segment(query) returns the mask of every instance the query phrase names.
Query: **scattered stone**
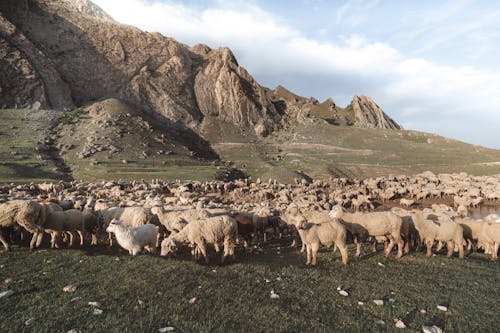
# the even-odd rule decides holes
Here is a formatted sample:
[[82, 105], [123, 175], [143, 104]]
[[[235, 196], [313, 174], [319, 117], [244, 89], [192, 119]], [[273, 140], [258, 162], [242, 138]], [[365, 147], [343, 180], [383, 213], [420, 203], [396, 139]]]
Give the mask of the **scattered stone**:
[[103, 310], [98, 308], [94, 308], [93, 313], [95, 315], [101, 315], [103, 312]]
[[14, 292], [13, 290], [6, 290], [8, 291], [1, 292], [0, 295], [0, 299], [2, 298], [6, 298], [11, 296], [15, 293]]
[[428, 312], [424, 309], [421, 309], [420, 312], [421, 314], [425, 314]]
[[339, 293], [341, 295], [345, 297], [349, 296], [348, 292], [344, 290], [340, 290]]
[[75, 297], [71, 299], [70, 302], [74, 302], [79, 300], [82, 298], [80, 297]]
[[12, 282], [13, 281], [12, 278], [6, 278], [4, 281], [5, 284], [8, 284]]
[[77, 288], [75, 287], [77, 286], [69, 285], [67, 287], [66, 285], [63, 289], [63, 292], [75, 292]]
[[406, 328], [406, 327], [405, 323], [401, 320], [399, 319], [395, 319], [395, 327], [402, 329]]
[[164, 327], [159, 329], [159, 332], [162, 333], [175, 331], [175, 327], [171, 326], [167, 326], [169, 327]]
[[378, 261], [378, 266], [382, 267], [386, 267], [385, 266], [383, 263], [379, 262]]
[[280, 297], [279, 295], [274, 292], [274, 290], [271, 290], [270, 297], [272, 299], [279, 299]]
[[378, 325], [385, 325], [385, 322], [382, 320], [377, 320], [375, 323]]
[[190, 304], [194, 304], [196, 302], [197, 298], [195, 297], [194, 297], [190, 299], [189, 302]]
[[422, 329], [424, 333], [441, 333], [443, 332], [442, 329], [437, 326], [433, 325], [432, 327], [426, 326], [422, 326]]
[[36, 319], [32, 317], [25, 321], [25, 325], [28, 326], [32, 324], [35, 320]]
[[75, 328], [72, 329], [67, 331], [67, 333], [81, 333], [81, 331]]
[[380, 306], [384, 305], [384, 301], [382, 300], [376, 299], [378, 300], [373, 300], [373, 301], [376, 305]]
[[364, 304], [364, 302], [360, 301], [358, 301], [358, 305], [363, 306]]
[[438, 305], [437, 308], [437, 309], [441, 311], [446, 312], [448, 311], [447, 307], [442, 305]]
[[89, 305], [93, 307], [101, 307], [101, 303], [96, 301], [90, 301], [92, 302], [88, 302], [88, 306]]

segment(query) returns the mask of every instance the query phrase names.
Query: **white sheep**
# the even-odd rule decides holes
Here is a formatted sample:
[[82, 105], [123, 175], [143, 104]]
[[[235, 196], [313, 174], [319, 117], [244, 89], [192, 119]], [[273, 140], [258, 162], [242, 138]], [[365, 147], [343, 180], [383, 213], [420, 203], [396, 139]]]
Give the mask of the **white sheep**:
[[156, 225], [148, 224], [136, 227], [128, 227], [120, 220], [112, 219], [105, 231], [110, 233], [114, 233], [118, 243], [124, 249], [128, 250], [129, 254], [134, 256], [141, 252], [143, 248], [151, 253], [155, 252], [159, 228]]
[[450, 219], [447, 220], [442, 218], [435, 221], [425, 218], [422, 211], [414, 210], [412, 212], [412, 219], [422, 241], [426, 244], [428, 257], [432, 256], [432, 247], [435, 240], [439, 241], [446, 242], [448, 250], [447, 256], [450, 258], [456, 245], [459, 251], [459, 256], [462, 260], [464, 257], [464, 240], [463, 233], [464, 235], [463, 227], [459, 224], [454, 222]]
[[479, 241], [487, 247], [491, 252], [491, 259], [495, 261], [498, 260], [498, 254], [500, 242], [500, 223], [494, 222], [487, 222], [485, 221], [482, 225], [479, 237]]
[[229, 256], [234, 256], [234, 245], [236, 240], [238, 229], [236, 219], [226, 215], [221, 215], [202, 220], [196, 220], [189, 223], [179, 232], [171, 235], [162, 241], [161, 248], [161, 255], [164, 256], [171, 252], [175, 252], [178, 246], [182, 244], [186, 244], [192, 247], [201, 253], [208, 264], [208, 258], [206, 252], [206, 244], [215, 245], [223, 241], [224, 245], [224, 250], [222, 262]]
[[[299, 214], [294, 218], [296, 227], [300, 236], [302, 243], [305, 244], [306, 250], [306, 265], [316, 265], [316, 261], [317, 253], [321, 244], [329, 247], [333, 245], [334, 252], [336, 247], [339, 249], [342, 257], [342, 262], [345, 266], [348, 262], [348, 255], [347, 248], [345, 243], [346, 239], [346, 227], [338, 221], [330, 218], [329, 217], [327, 212], [324, 213], [320, 214], [325, 216], [328, 220], [318, 224], [309, 222], [307, 221], [305, 216]], [[325, 219], [317, 219], [320, 221]]]
[[[403, 248], [404, 242], [402, 238], [402, 230], [403, 222], [401, 217], [391, 212], [350, 213], [346, 212], [341, 206], [334, 206], [329, 214], [333, 218], [338, 218], [341, 220], [354, 225], [358, 228], [365, 231], [366, 235], [374, 237], [378, 237], [385, 236], [390, 241], [385, 251], [385, 255], [389, 256], [395, 244], [398, 244], [398, 251], [397, 258], [401, 257], [403, 253]], [[361, 243], [358, 241], [357, 248], [357, 253], [360, 253]]]

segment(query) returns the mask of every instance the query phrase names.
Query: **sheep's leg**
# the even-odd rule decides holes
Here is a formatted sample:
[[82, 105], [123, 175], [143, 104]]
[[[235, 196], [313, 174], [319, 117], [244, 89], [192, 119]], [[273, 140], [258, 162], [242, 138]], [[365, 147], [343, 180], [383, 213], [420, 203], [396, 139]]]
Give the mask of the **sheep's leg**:
[[438, 245], [436, 249], [437, 252], [440, 252], [442, 249], [444, 245], [445, 244], [441, 241], [438, 241]]
[[349, 264], [348, 263], [348, 255], [347, 246], [346, 248], [345, 244], [340, 245], [336, 243], [336, 247], [338, 247], [341, 254], [342, 259], [342, 263], [345, 265]]
[[374, 239], [372, 241], [372, 253], [376, 253], [377, 251], [377, 241], [378, 240]]
[[37, 242], [39, 232], [38, 234], [38, 232], [34, 232], [30, 244], [30, 249], [34, 249]]
[[395, 244], [394, 238], [391, 236], [389, 239], [389, 244], [387, 248], [385, 250], [385, 255], [387, 258], [390, 254]]
[[408, 239], [404, 241], [404, 253], [407, 254], [410, 252], [410, 242]]
[[492, 258], [491, 259], [495, 261], [498, 260], [498, 254], [499, 246], [500, 244], [497, 242], [495, 242], [493, 246]]
[[230, 241], [228, 238], [224, 240], [224, 250], [223, 255], [221, 261], [221, 263], [224, 263], [226, 256], [227, 258], [230, 254]]
[[425, 241], [427, 250], [426, 255], [427, 257], [431, 257], [432, 255], [432, 249], [433, 241], [431, 240], [427, 240]]
[[42, 242], [44, 233], [42, 232], [38, 233], [38, 235], [36, 241], [36, 246], [37, 248], [40, 247]]
[[448, 241], [446, 242], [447, 244], [447, 257], [451, 257], [453, 253], [454, 247], [454, 241]]
[[248, 245], [248, 240], [246, 239], [244, 239], [243, 247], [246, 249], [248, 248], [249, 244]]
[[55, 232], [51, 233], [51, 247], [52, 249], [57, 248], [59, 247], [57, 241], [58, 235], [59, 237], [59, 232]]
[[72, 231], [70, 231], [68, 232], [69, 238], [69, 243], [68, 247], [73, 247], [74, 237], [74, 235]]
[[297, 244], [297, 240], [295, 239], [293, 239], [291, 246], [293, 248], [297, 247], [298, 245]]
[[109, 248], [110, 247], [114, 246], [113, 245], [113, 242], [112, 233], [108, 233]]
[[9, 244], [4, 238], [1, 234], [1, 231], [0, 234], [0, 241], [3, 245], [5, 249], [5, 251], [10, 252], [11, 250]]
[[77, 230], [77, 232], [80, 238], [80, 246], [83, 246], [84, 244], [84, 238], [83, 233], [79, 230]]
[[464, 246], [462, 242], [460, 242], [459, 244], [458, 242], [458, 247], [459, 257], [460, 259], [464, 259]]
[[398, 251], [396, 258], [401, 258], [403, 254], [403, 250], [404, 242], [402, 239], [400, 239], [397, 241]]
[[306, 249], [306, 265], [309, 265], [311, 261], [311, 249], [309, 245], [307, 244], [305, 245]]
[[204, 243], [200, 244], [199, 243], [199, 247], [198, 245], [200, 252], [201, 250], [201, 253], [205, 260], [205, 263], [209, 264], [209, 259], [208, 259], [206, 251], [206, 247]]
[[214, 243], [214, 248], [216, 253], [219, 253], [220, 251], [220, 247], [218, 243], [216, 243], [218, 242]]
[[267, 234], [265, 230], [263, 230], [263, 242], [266, 243], [267, 241]]
[[314, 266], [316, 265], [317, 259], [317, 253], [319, 249], [319, 243], [313, 243], [311, 247], [312, 247], [312, 260], [311, 264]]
[[93, 233], [92, 232], [91, 238], [92, 236], [91, 245], [92, 246], [96, 246], [97, 244], [97, 235]]

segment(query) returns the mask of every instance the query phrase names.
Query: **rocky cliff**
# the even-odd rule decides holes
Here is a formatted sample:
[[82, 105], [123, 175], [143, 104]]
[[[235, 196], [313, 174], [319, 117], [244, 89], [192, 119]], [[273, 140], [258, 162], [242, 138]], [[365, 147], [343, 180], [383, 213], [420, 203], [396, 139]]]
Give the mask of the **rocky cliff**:
[[[205, 116], [210, 115], [243, 128], [251, 128], [261, 137], [281, 126], [283, 119], [303, 120], [312, 101], [299, 96], [290, 100], [281, 96], [284, 89], [273, 91], [259, 85], [246, 70], [239, 65], [230, 50], [226, 48], [213, 50], [202, 44], [190, 47], [158, 33], [146, 33], [134, 27], [115, 22], [98, 7], [87, 0], [1, 0], [0, 5], [0, 90], [0, 108], [27, 107], [38, 101], [43, 108], [67, 109], [108, 98], [119, 98], [149, 115], [162, 120], [168, 125], [197, 131]], [[375, 104], [357, 100], [353, 102], [358, 126], [372, 127], [399, 128]]]
[[383, 112], [383, 111], [370, 97], [364, 96], [354, 96], [351, 104], [354, 112], [355, 121], [355, 125], [358, 127], [372, 128], [391, 129], [401, 129], [403, 128]]

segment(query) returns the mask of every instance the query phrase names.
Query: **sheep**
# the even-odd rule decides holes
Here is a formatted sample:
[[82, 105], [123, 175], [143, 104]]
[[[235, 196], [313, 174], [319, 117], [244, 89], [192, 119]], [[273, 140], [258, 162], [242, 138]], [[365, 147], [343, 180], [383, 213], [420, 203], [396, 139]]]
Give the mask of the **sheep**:
[[[110, 208], [105, 208], [98, 211], [98, 215], [100, 220], [100, 224], [105, 227], [114, 219], [122, 221], [126, 226], [131, 227], [136, 227], [144, 225], [150, 222], [151, 217], [147, 210], [142, 207], [108, 207]], [[109, 242], [109, 246], [112, 246], [113, 242], [112, 238], [110, 233], [108, 238]]]
[[432, 246], [435, 240], [446, 242], [448, 250], [447, 256], [451, 257], [456, 244], [458, 247], [460, 260], [464, 258], [464, 252], [463, 243], [464, 245], [463, 228], [461, 225], [450, 220], [446, 220], [442, 219], [437, 221], [426, 219], [421, 211], [413, 210], [412, 213], [412, 219], [422, 241], [426, 244], [428, 257], [432, 256]]
[[416, 201], [412, 199], [408, 199], [402, 198], [400, 200], [400, 205], [405, 207], [409, 207], [412, 206], [415, 202]]
[[135, 227], [127, 227], [123, 221], [112, 219], [106, 229], [107, 233], [114, 233], [118, 243], [124, 249], [128, 250], [129, 254], [134, 256], [141, 252], [143, 248], [150, 253], [155, 253], [159, 227], [151, 224], [147, 224]]
[[257, 231], [257, 235], [260, 237], [261, 235], [263, 243], [267, 242], [267, 237], [266, 230], [268, 227], [270, 223], [270, 216], [272, 215], [270, 210], [266, 207], [262, 207], [256, 211], [251, 215], [252, 221]]
[[342, 263], [347, 266], [348, 258], [347, 248], [345, 243], [346, 239], [346, 227], [337, 220], [330, 219], [327, 212], [321, 214], [330, 220], [319, 224], [308, 222], [304, 216], [300, 213], [295, 219], [295, 224], [303, 244], [305, 244], [306, 250], [306, 265], [316, 265], [318, 259], [316, 259], [320, 244], [324, 245], [328, 247], [333, 246], [339, 249], [342, 257]]
[[[41, 242], [41, 238], [40, 236], [43, 232], [42, 226], [45, 222], [47, 210], [46, 206], [36, 201], [30, 200], [14, 200], [2, 205], [0, 209], [0, 226], [2, 227], [15, 225], [16, 223], [34, 235], [30, 244], [30, 248], [33, 249], [36, 241]], [[10, 249], [7, 242], [0, 236], [3, 240], [2, 243], [6, 249]]]
[[455, 222], [461, 225], [463, 229], [463, 233], [464, 239], [467, 243], [468, 249], [471, 250], [476, 248], [476, 244], [479, 239], [480, 235], [481, 228], [483, 224], [483, 222], [478, 221], [470, 219], [456, 219]]
[[45, 231], [51, 234], [51, 248], [58, 248], [57, 239], [58, 235], [62, 232], [67, 232], [69, 235], [69, 247], [73, 247], [73, 242], [74, 236], [73, 232], [77, 232], [80, 238], [80, 245], [84, 246], [84, 233], [89, 232], [92, 234], [92, 244], [94, 245], [96, 241], [97, 218], [92, 214], [88, 212], [82, 212], [76, 208], [63, 211], [56, 211], [49, 213], [43, 226], [44, 230]]
[[241, 236], [244, 240], [244, 245], [243, 245], [245, 249], [247, 248], [252, 236], [255, 235], [256, 231], [255, 225], [252, 223], [252, 219], [246, 215], [242, 214], [236, 214], [233, 216], [237, 223], [238, 229], [238, 240]]
[[403, 225], [402, 226], [402, 234], [404, 241], [404, 254], [408, 254], [412, 246], [415, 247], [418, 242], [418, 233], [415, 227], [411, 216], [411, 212], [401, 208], [397, 207], [392, 207], [391, 211], [402, 218]]
[[[20, 208], [26, 202], [22, 200], [14, 200], [4, 203], [0, 203], [0, 228], [14, 227], [17, 223], [18, 218], [17, 218]], [[6, 252], [11, 252], [10, 245], [7, 241], [3, 236], [0, 229], [0, 241], [3, 245]]]
[[187, 244], [200, 251], [204, 258], [206, 263], [208, 263], [208, 258], [206, 252], [206, 244], [216, 244], [220, 242], [224, 242], [224, 252], [222, 258], [222, 264], [227, 256], [234, 256], [234, 244], [237, 236], [238, 228], [236, 220], [230, 216], [226, 215], [221, 215], [202, 220], [197, 220], [191, 222], [179, 232], [171, 235], [163, 240], [161, 246], [161, 255], [165, 256], [169, 253], [174, 252], [180, 244]]
[[165, 211], [163, 207], [159, 206], [155, 206], [151, 208], [151, 213], [158, 217], [159, 221], [168, 231], [172, 233], [176, 233], [183, 229], [190, 221], [201, 219], [205, 219], [211, 216], [206, 210], [202, 209], [201, 210], [193, 209], [183, 210]]
[[498, 260], [498, 253], [500, 242], [500, 223], [488, 222], [484, 222], [482, 225], [479, 236], [479, 241], [489, 247], [491, 251], [491, 260], [495, 261]]
[[[389, 256], [395, 244], [398, 244], [398, 253], [396, 257], [399, 258], [402, 256], [404, 242], [401, 236], [403, 223], [401, 217], [391, 212], [352, 213], [347, 213], [341, 206], [334, 206], [329, 214], [333, 218], [338, 218], [346, 223], [351, 223], [360, 227], [361, 230], [365, 229], [367, 235], [374, 237], [381, 236], [386, 236], [389, 240], [389, 244], [385, 251], [385, 257]], [[361, 248], [361, 243], [358, 242], [357, 247], [357, 253], [359, 253]]]

